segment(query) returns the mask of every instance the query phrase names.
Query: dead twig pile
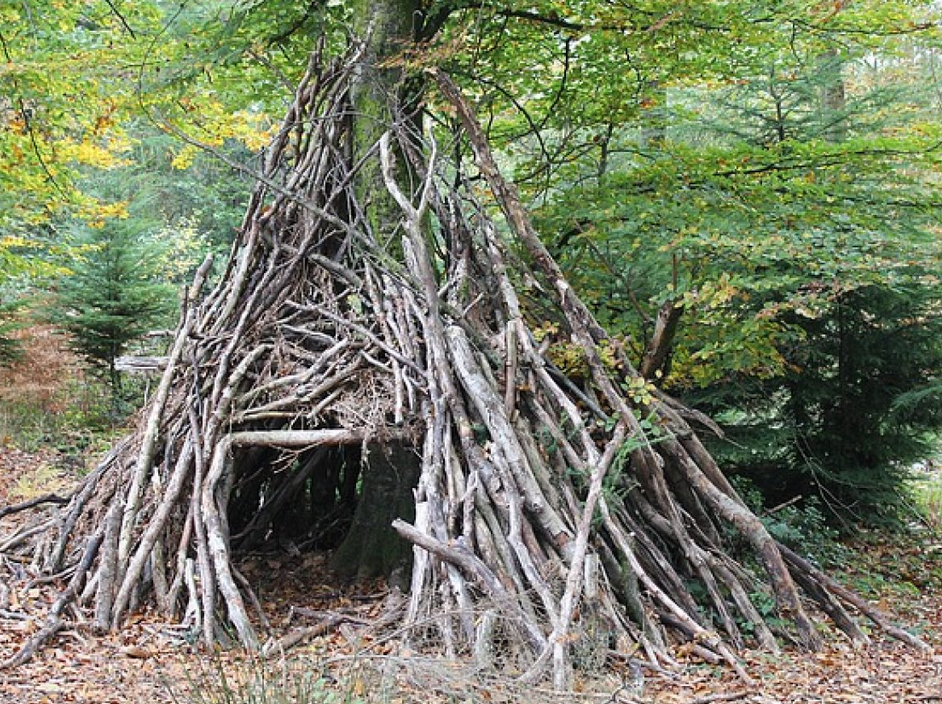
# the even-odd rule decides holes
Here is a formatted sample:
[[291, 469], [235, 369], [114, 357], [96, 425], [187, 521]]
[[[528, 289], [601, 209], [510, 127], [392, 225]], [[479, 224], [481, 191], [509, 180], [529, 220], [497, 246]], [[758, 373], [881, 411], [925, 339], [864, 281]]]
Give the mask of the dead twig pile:
[[[441, 160], [434, 141], [415, 132], [416, 121], [394, 115], [389, 131], [364, 154], [353, 154], [350, 89], [357, 79], [355, 55], [337, 64], [313, 60], [270, 151], [221, 284], [201, 299], [206, 263], [190, 289], [160, 384], [137, 433], [115, 448], [65, 505], [2, 540], [4, 551], [28, 555], [40, 574], [70, 573], [68, 584], [42, 632], [6, 665], [20, 663], [59, 628], [70, 604], [89, 609], [98, 629], [114, 629], [145, 600], [197, 629], [207, 644], [231, 626], [245, 647], [259, 647], [254, 594], [232, 563], [232, 550], [312, 525], [356, 491], [359, 463], [345, 458], [345, 450], [395, 443], [414, 449], [420, 464], [413, 522], [395, 521], [395, 530], [415, 545], [410, 588], [401, 623], [414, 645], [429, 637], [453, 654], [469, 654], [488, 666], [511, 648], [531, 679], [551, 670], [558, 689], [570, 683], [575, 654], [594, 636], [602, 651], [639, 652], [654, 666], [671, 662], [669, 644], [687, 639], [705, 656], [740, 667], [734, 652], [749, 640], [774, 651], [778, 635], [815, 649], [820, 638], [798, 589], [855, 642], [867, 641], [848, 607], [915, 646], [921, 643], [802, 558], [778, 544], [744, 505], [688, 425], [689, 412], [643, 381], [620, 346], [596, 323], [541, 242], [515, 191], [501, 176], [470, 106], [444, 72], [432, 75], [474, 153], [476, 166], [502, 219], [483, 205], [464, 165]], [[357, 178], [371, 164], [402, 217], [393, 229], [378, 226]], [[547, 321], [584, 364], [582, 374], [566, 374], [554, 367], [536, 330]], [[785, 629], [768, 624], [751, 599], [756, 593], [772, 594]], [[732, 533], [749, 545], [759, 571], [735, 559], [729, 543]]]

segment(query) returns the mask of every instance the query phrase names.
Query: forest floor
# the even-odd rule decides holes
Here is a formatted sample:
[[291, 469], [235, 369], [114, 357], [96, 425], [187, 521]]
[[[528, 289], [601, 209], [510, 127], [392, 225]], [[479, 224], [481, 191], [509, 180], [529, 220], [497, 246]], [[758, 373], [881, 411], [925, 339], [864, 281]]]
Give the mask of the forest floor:
[[[942, 702], [942, 538], [927, 531], [902, 537], [863, 533], [841, 559], [840, 578], [918, 631], [934, 648], [921, 654], [875, 632], [871, 646], [857, 651], [832, 632], [823, 651], [813, 654], [787, 650], [780, 654], [745, 652], [742, 659], [755, 684], [746, 685], [728, 670], [695, 660], [679, 646], [676, 654], [681, 667], [672, 672], [644, 672], [643, 690], [628, 686], [629, 673], [598, 668], [597, 675], [579, 683], [584, 692], [580, 697], [561, 698], [533, 687], [523, 689], [511, 679], [486, 681], [446, 661], [394, 653], [390, 644], [370, 634], [366, 624], [380, 616], [385, 590], [379, 582], [340, 587], [331, 578], [321, 555], [254, 554], [241, 564], [242, 571], [254, 586], [276, 633], [284, 634], [303, 626], [315, 632], [319, 624], [332, 626], [279, 657], [263, 662], [247, 660], [237, 652], [200, 653], [187, 634], [145, 611], [136, 616], [122, 632], [97, 636], [79, 625], [63, 630], [53, 644], [26, 665], [0, 672], [0, 703], [35, 704], [50, 702], [224, 704], [270, 704], [293, 701], [288, 692], [305, 695], [304, 701], [345, 703], [527, 702], [572, 701], [706, 704], [710, 702], [784, 703], [889, 703]], [[10, 657], [38, 627], [62, 584], [42, 584], [30, 579], [28, 566], [0, 557], [0, 660]], [[25, 453], [0, 440], [0, 506], [68, 486], [73, 470], [61, 463], [54, 452]], [[0, 520], [0, 535], [8, 532], [17, 514]]]

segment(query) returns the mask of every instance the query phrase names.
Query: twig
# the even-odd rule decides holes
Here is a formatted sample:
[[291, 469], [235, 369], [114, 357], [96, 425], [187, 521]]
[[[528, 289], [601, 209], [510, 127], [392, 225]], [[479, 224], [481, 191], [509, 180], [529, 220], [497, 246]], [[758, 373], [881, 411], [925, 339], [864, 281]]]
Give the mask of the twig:
[[6, 660], [0, 663], [0, 670], [18, 666], [30, 660], [38, 649], [63, 628], [62, 613], [75, 597], [81, 588], [90, 567], [96, 556], [104, 534], [100, 531], [89, 538], [83, 557], [67, 587], [60, 595], [50, 610], [46, 620], [46, 625], [25, 643], [17, 653]]
[[722, 702], [733, 701], [745, 698], [748, 694], [748, 691], [744, 690], [742, 691], [727, 693], [720, 693], [702, 696], [689, 701], [687, 704], [710, 704], [714, 702]]
[[765, 510], [762, 515], [765, 516], [769, 516], [782, 510], [796, 503], [804, 497], [800, 494], [799, 494], [786, 501]]
[[297, 629], [279, 639], [267, 642], [262, 649], [261, 656], [265, 658], [281, 654], [285, 651], [307, 640], [318, 636], [346, 622], [355, 621], [364, 622], [345, 614], [329, 613], [322, 621], [313, 626]]
[[8, 515], [29, 509], [44, 503], [64, 504], [69, 502], [70, 497], [64, 497], [51, 493], [45, 495], [24, 501], [17, 504], [10, 505], [0, 508], [0, 519]]

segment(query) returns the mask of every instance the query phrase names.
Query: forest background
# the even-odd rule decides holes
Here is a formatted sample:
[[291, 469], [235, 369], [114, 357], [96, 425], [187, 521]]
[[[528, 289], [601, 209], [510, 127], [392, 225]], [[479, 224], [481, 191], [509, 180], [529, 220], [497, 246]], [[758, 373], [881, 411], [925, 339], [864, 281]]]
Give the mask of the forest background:
[[[645, 377], [717, 420], [726, 435], [710, 448], [752, 502], [776, 508], [777, 530], [809, 538], [861, 522], [899, 522], [911, 507], [905, 489], [914, 463], [933, 459], [942, 418], [942, 303], [938, 182], [942, 147], [939, 9], [933, 2], [587, 2], [431, 3], [428, 15], [443, 25], [427, 43], [406, 49], [401, 59], [413, 67], [444, 65], [476, 100], [492, 142], [535, 215], [544, 240], [602, 323], [625, 340]], [[213, 2], [4, 2], [0, 8], [0, 86], [0, 356], [11, 363], [36, 320], [62, 328], [86, 365], [80, 382], [63, 390], [72, 400], [4, 399], [3, 435], [29, 442], [41, 438], [79, 453], [101, 429], [120, 423], [141, 400], [142, 384], [119, 373], [115, 362], [126, 353], [159, 352], [160, 340], [144, 333], [174, 325], [178, 291], [208, 250], [224, 254], [233, 240], [262, 150], [300, 75], [314, 36], [326, 36], [334, 50], [346, 43], [349, 2]], [[578, 377], [580, 357], [548, 321], [541, 329], [558, 367]], [[447, 123], [448, 111], [432, 104], [431, 119]]]
[[[939, 525], [942, 485], [934, 474], [942, 416], [942, 240], [940, 236], [940, 9], [935, 2], [591, 2], [431, 2], [426, 9], [434, 30], [427, 43], [406, 47], [398, 61], [411, 70], [443, 65], [475, 101], [503, 167], [520, 189], [545, 242], [599, 320], [623, 342], [646, 379], [717, 421], [724, 436], [708, 438], [711, 452], [778, 539], [819, 556], [832, 548], [835, 536], [863, 525], [885, 531]], [[264, 148], [292, 96], [315, 37], [325, 37], [329, 53], [347, 45], [353, 1], [88, 2], [1, 2], [0, 18], [0, 359], [14, 369], [57, 328], [81, 360], [50, 394], [23, 398], [0, 392], [0, 444], [30, 449], [53, 447], [85, 472], [150, 392], [148, 379], [121, 373], [124, 355], [162, 354], [167, 337], [148, 333], [175, 326], [180, 290], [209, 251], [222, 261], [235, 238]], [[578, 380], [585, 361], [550, 318], [537, 330], [559, 370]], [[455, 115], [430, 97], [429, 129], [449, 127]], [[520, 281], [535, 309], [542, 295], [537, 282]]]

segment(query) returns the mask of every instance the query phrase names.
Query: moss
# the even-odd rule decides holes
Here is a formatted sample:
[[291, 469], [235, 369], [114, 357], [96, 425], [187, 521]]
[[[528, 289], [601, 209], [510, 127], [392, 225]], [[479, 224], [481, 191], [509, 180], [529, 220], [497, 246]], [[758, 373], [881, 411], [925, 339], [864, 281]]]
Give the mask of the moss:
[[[394, 119], [390, 112], [390, 103], [411, 104], [415, 99], [403, 101], [407, 85], [404, 67], [397, 57], [414, 39], [413, 19], [422, 7], [416, 0], [387, 0], [380, 2], [357, 1], [353, 4], [354, 16], [354, 29], [356, 36], [368, 38], [362, 61], [359, 79], [351, 94], [356, 117], [353, 132], [355, 162], [375, 145]], [[370, 227], [380, 240], [389, 240], [401, 217], [401, 211], [386, 189], [378, 159], [371, 159], [364, 164], [356, 183], [357, 196], [365, 210]]]

